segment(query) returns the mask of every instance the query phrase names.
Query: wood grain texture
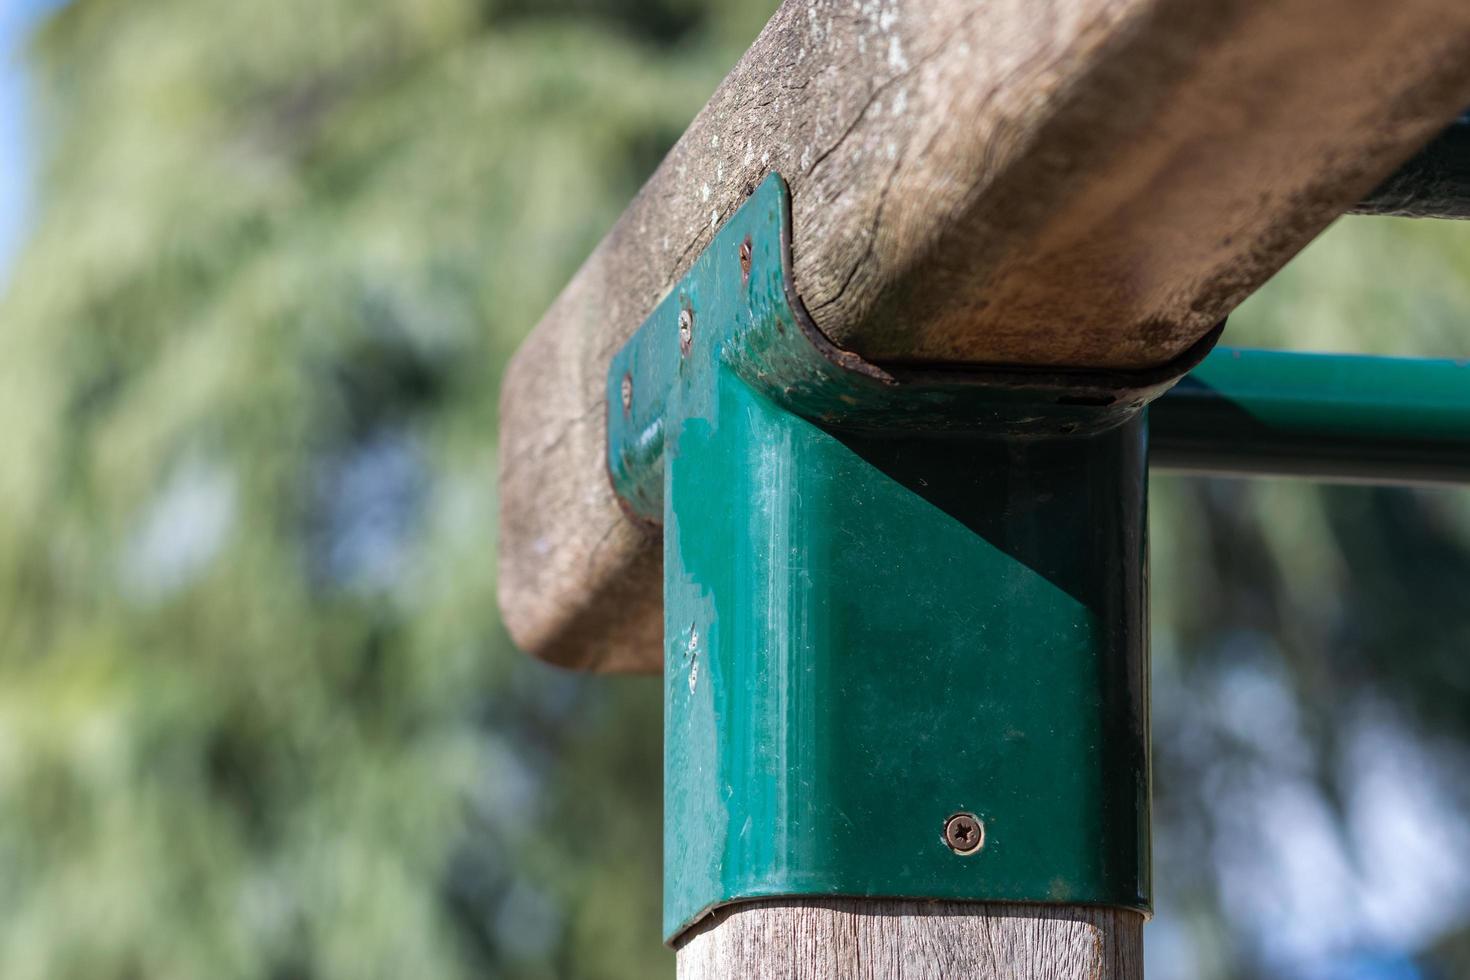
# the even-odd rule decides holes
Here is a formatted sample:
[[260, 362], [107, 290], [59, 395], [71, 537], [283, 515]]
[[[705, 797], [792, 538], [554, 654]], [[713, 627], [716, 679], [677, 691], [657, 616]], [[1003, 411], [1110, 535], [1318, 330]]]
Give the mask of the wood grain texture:
[[658, 670], [661, 659], [658, 538], [624, 519], [605, 477], [602, 395], [606, 363], [765, 173], [779, 170], [792, 187], [795, 282], [819, 327], [837, 344], [875, 361], [1135, 367], [1163, 364], [1180, 353], [1470, 102], [1470, 4], [1452, 0], [787, 0], [534, 331], [511, 363], [502, 389], [500, 601], [516, 643], [554, 663], [607, 670]]
[[1132, 911], [1094, 908], [838, 899], [802, 903], [786, 901], [739, 905], [719, 912], [694, 929], [678, 944], [678, 980], [1046, 980], [1139, 980], [1142, 976], [1142, 915]]

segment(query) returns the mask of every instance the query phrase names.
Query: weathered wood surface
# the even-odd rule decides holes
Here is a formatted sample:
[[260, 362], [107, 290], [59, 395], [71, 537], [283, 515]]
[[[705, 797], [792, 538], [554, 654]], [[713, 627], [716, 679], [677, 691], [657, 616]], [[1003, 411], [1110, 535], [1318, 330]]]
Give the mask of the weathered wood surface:
[[1163, 364], [1188, 347], [1332, 220], [1369, 191], [1470, 101], [1470, 3], [1444, 0], [788, 0], [519, 350], [502, 390], [500, 597], [508, 627], [521, 647], [563, 665], [609, 670], [659, 668], [660, 559], [657, 539], [623, 518], [604, 472], [604, 374], [608, 361], [761, 177], [776, 169], [792, 186], [794, 279], [816, 321], [833, 341], [872, 360], [1129, 368]]
[[684, 937], [677, 954], [678, 980], [1139, 980], [1142, 976], [1142, 916], [1132, 911], [1092, 908], [835, 899], [805, 903], [777, 902], [740, 905], [718, 912]]

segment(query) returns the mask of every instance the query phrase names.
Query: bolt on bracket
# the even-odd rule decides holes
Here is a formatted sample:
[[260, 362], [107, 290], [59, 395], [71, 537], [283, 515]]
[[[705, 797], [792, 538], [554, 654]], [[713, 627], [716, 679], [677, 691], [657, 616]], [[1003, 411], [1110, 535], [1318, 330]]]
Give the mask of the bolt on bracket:
[[1150, 898], [1145, 532], [1146, 447], [1141, 409], [1210, 349], [1215, 333], [1178, 363], [1144, 376], [1013, 371], [958, 373], [888, 372], [832, 347], [815, 328], [791, 286], [788, 189], [773, 173], [723, 225], [687, 274], [611, 362], [607, 383], [609, 475], [630, 514], [663, 527], [665, 590], [665, 935], [671, 941], [720, 904], [776, 896], [859, 896], [1107, 905], [1148, 910]]

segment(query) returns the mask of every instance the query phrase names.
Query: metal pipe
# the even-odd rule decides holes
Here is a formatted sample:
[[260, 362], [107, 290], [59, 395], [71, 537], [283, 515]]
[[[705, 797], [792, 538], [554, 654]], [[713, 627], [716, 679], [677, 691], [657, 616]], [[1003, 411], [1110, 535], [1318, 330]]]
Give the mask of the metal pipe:
[[1470, 112], [1451, 125], [1352, 209], [1352, 213], [1420, 218], [1470, 219]]
[[1217, 348], [1176, 386], [1149, 407], [1150, 463], [1157, 469], [1193, 473], [1300, 476], [1331, 480], [1385, 483], [1470, 483], [1470, 360], [1393, 358]]

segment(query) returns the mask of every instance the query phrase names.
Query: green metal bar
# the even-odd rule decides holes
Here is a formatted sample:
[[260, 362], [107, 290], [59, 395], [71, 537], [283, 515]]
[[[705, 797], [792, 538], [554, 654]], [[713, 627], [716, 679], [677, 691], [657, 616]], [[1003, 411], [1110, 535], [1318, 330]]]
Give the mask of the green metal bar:
[[1465, 113], [1352, 209], [1354, 213], [1419, 218], [1470, 219], [1470, 113]]
[[1302, 476], [1324, 479], [1381, 482], [1470, 482], [1470, 361], [1311, 354], [1219, 348], [1149, 408], [1150, 459], [1154, 467], [1179, 472]]

